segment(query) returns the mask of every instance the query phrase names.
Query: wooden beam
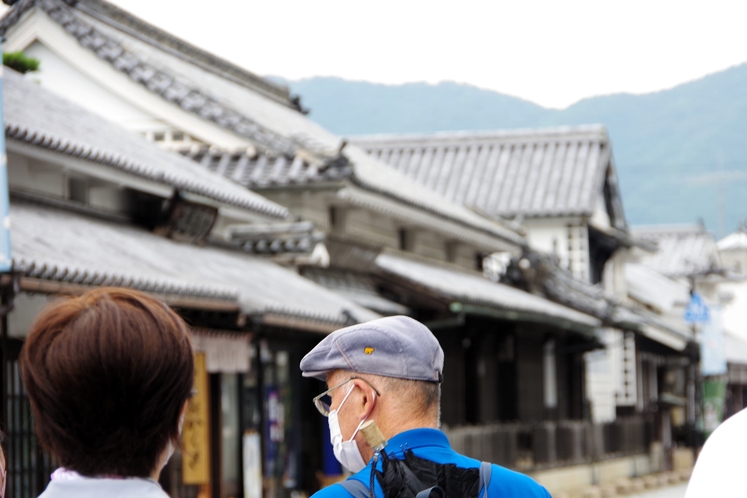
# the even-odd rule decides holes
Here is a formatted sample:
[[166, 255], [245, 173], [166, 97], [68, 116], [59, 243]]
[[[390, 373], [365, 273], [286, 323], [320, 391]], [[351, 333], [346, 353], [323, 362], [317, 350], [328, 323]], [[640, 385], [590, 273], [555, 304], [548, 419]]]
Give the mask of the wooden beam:
[[[170, 306], [182, 308], [199, 309], [228, 312], [239, 312], [240, 310], [238, 302], [234, 301], [218, 299], [206, 298], [149, 292], [144, 292], [163, 301]], [[97, 288], [101, 286], [85, 285], [54, 281], [28, 277], [21, 277], [20, 282], [20, 290], [48, 294], [71, 295], [78, 295]]]
[[267, 313], [258, 317], [261, 324], [271, 326], [305, 330], [320, 333], [327, 334], [344, 327], [346, 325], [300, 318], [271, 313]]

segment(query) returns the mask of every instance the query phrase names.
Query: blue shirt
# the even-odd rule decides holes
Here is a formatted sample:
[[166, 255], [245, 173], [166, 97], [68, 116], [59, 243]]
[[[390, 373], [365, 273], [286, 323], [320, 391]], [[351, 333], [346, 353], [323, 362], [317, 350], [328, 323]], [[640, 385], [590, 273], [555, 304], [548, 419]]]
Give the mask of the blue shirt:
[[[451, 448], [447, 436], [439, 430], [433, 429], [414, 429], [398, 434], [390, 439], [385, 450], [388, 456], [404, 460], [404, 450], [409, 448], [417, 456], [441, 464], [451, 463], [461, 468], [479, 468], [481, 462], [458, 453]], [[527, 476], [500, 466], [493, 464], [491, 478], [488, 489], [489, 498], [509, 498], [513, 497], [540, 498], [550, 498], [548, 491], [531, 478]], [[327, 487], [314, 494], [311, 498], [348, 498], [352, 495], [340, 485], [336, 484]], [[372, 460], [363, 470], [349, 478], [359, 480], [369, 487]], [[375, 480], [375, 496], [383, 498], [383, 492], [377, 480]], [[382, 470], [380, 461], [376, 469]]]

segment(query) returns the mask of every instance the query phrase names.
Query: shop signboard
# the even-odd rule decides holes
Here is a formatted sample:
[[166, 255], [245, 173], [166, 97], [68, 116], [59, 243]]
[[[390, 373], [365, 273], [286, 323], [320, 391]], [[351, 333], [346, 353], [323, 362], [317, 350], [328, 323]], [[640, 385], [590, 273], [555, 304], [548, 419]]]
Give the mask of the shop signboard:
[[208, 375], [206, 367], [206, 354], [197, 352], [194, 357], [195, 369], [194, 386], [197, 392], [189, 401], [185, 417], [182, 433], [182, 465], [183, 483], [188, 484], [208, 484], [210, 480], [210, 454], [209, 421]]
[[704, 381], [703, 386], [703, 426], [706, 438], [720, 425], [723, 419], [723, 415], [727, 381], [723, 378], [712, 378]]
[[710, 317], [709, 321], [702, 325], [700, 340], [701, 352], [700, 367], [703, 376], [718, 376], [727, 374], [727, 369], [726, 350], [724, 332], [722, 323], [720, 306], [712, 306], [709, 313]]

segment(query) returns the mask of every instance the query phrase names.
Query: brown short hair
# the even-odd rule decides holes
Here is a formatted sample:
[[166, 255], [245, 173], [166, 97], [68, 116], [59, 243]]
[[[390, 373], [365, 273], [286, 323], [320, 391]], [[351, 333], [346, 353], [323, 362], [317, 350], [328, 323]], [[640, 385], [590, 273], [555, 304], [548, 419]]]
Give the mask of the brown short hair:
[[100, 288], [71, 299], [55, 302], [42, 311], [32, 325], [20, 357], [23, 378], [30, 401], [37, 434], [42, 445], [57, 456], [62, 466], [86, 476], [105, 475], [144, 477], [151, 475], [169, 441], [177, 441], [180, 412], [186, 400], [190, 399], [194, 375], [193, 352], [186, 325], [178, 315], [157, 299], [137, 291], [118, 288]]

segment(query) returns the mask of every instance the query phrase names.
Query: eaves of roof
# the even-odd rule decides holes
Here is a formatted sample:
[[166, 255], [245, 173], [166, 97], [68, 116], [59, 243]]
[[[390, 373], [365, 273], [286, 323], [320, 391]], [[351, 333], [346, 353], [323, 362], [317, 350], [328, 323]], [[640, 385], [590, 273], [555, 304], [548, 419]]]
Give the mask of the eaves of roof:
[[597, 318], [505, 284], [490, 281], [478, 274], [469, 273], [461, 270], [447, 268], [442, 265], [430, 265], [413, 257], [383, 253], [377, 257], [376, 263], [382, 278], [393, 278], [427, 288], [447, 301], [452, 312], [457, 313], [467, 311], [506, 320], [537, 322], [551, 324], [563, 329], [573, 330], [593, 338], [595, 330], [603, 324]]
[[[221, 151], [215, 148], [196, 147], [180, 153], [194, 160], [207, 169], [220, 174], [244, 186], [258, 191], [289, 188], [304, 188], [328, 186], [339, 189], [350, 183], [381, 198], [385, 202], [393, 202], [428, 213], [432, 216], [453, 222], [457, 225], [480, 232], [482, 236], [496, 238], [513, 245], [520, 247], [526, 244], [526, 240], [513, 228], [471, 210], [462, 216], [456, 215], [453, 210], [467, 211], [463, 206], [454, 206], [450, 213], [448, 209], [434, 210], [432, 203], [419, 200], [419, 197], [394, 185], [384, 188], [370, 181], [356, 170], [358, 166], [342, 155], [326, 164], [319, 166], [307, 162], [299, 155], [290, 160], [283, 156], [275, 156], [243, 152]], [[450, 203], [442, 199], [445, 208]]]
[[202, 170], [189, 161], [163, 150], [142, 138], [109, 122], [97, 115], [37, 85], [11, 70], [5, 70], [3, 86], [5, 133], [10, 145], [15, 142], [21, 147], [30, 147], [40, 149], [108, 167], [119, 172], [182, 191], [260, 214], [271, 218], [284, 219], [289, 215], [287, 209], [262, 197], [255, 193], [241, 188], [221, 177]]
[[545, 295], [555, 302], [597, 318], [607, 326], [644, 334], [656, 341], [678, 350], [682, 350], [691, 338], [690, 332], [685, 328], [675, 327], [655, 314], [640, 307], [623, 303], [605, 293], [601, 285], [593, 285], [575, 278], [566, 270], [559, 267], [551, 256], [535, 251], [526, 251], [521, 257], [512, 259], [506, 274], [507, 279], [515, 285], [530, 287]]
[[249, 189], [268, 189], [325, 184], [339, 182], [351, 176], [354, 167], [347, 161], [326, 163], [321, 165], [312, 164], [297, 154], [292, 160], [282, 154], [260, 153], [253, 151], [231, 151], [205, 146], [195, 146], [188, 149], [179, 150], [179, 153], [199, 164], [210, 171], [216, 172]]
[[99, 220], [73, 213], [25, 202], [14, 202], [11, 207], [14, 270], [27, 279], [28, 290], [36, 289], [41, 292], [84, 289], [95, 286], [116, 286], [133, 288], [172, 299], [191, 300], [198, 309], [207, 303], [212, 310], [220, 305], [225, 309], [239, 310], [261, 323], [293, 322], [301, 328], [328, 331], [353, 322], [374, 319], [378, 315], [305, 279], [296, 273], [264, 259], [217, 247], [179, 243], [131, 226]]
[[428, 212], [442, 219], [465, 225], [482, 233], [491, 237], [497, 237], [517, 247], [524, 247], [527, 243], [526, 239], [519, 234], [516, 230], [504, 226], [493, 219], [485, 218], [475, 212], [475, 216], [480, 218], [480, 223], [474, 222], [470, 223], [461, 218], [449, 215], [444, 211], [437, 211], [432, 209], [430, 205], [420, 202], [416, 199], [389, 190], [385, 190], [364, 180], [359, 176], [353, 174], [350, 179], [352, 183], [366, 190], [401, 203], [405, 205], [417, 208]]
[[78, 0], [74, 7], [93, 17], [154, 46], [159, 49], [167, 51], [205, 69], [237, 83], [248, 87], [282, 104], [300, 111], [299, 103], [294, 102], [291, 98], [287, 87], [270, 81], [215, 55], [205, 51], [154, 26], [108, 2], [101, 0]]
[[287, 210], [279, 206], [258, 204], [252, 199], [243, 199], [239, 196], [228, 194], [217, 189], [154, 169], [147, 165], [133, 161], [127, 158], [116, 154], [47, 134], [39, 133], [24, 127], [8, 124], [5, 129], [6, 138], [58, 153], [107, 166], [131, 175], [173, 187], [179, 190], [213, 199], [231, 205], [250, 210], [279, 219], [285, 219], [288, 215]]
[[231, 108], [210, 95], [208, 91], [182, 77], [170, 73], [168, 69], [155, 66], [138, 55], [127, 49], [117, 40], [113, 39], [83, 20], [76, 10], [61, 0], [23, 0], [11, 8], [0, 21], [0, 33], [3, 34], [19, 20], [24, 13], [33, 7], [38, 7], [72, 36], [85, 48], [93, 52], [101, 59], [108, 62], [117, 70], [128, 75], [131, 79], [154, 93], [184, 109], [252, 141], [261, 147], [293, 157], [297, 151], [303, 148], [300, 144], [268, 129], [249, 117]]

